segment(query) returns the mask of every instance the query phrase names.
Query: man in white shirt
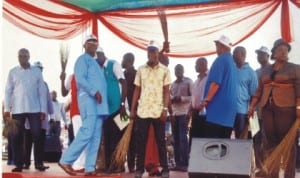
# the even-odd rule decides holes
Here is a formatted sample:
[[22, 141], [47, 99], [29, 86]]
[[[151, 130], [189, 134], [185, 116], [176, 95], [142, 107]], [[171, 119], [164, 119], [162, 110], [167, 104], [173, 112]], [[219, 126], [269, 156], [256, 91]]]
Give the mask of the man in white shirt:
[[57, 101], [57, 95], [56, 91], [52, 91], [51, 94], [53, 109], [53, 114], [51, 114], [50, 119], [51, 124], [55, 125], [53, 130], [50, 130], [50, 134], [51, 134], [55, 135], [60, 136], [61, 132], [61, 120], [63, 120], [65, 125], [64, 126], [66, 130], [67, 128], [67, 121], [64, 106], [63, 104]]
[[[41, 131], [41, 144], [43, 152], [34, 152], [34, 158], [39, 157], [35, 154], [40, 154], [44, 155], [45, 148], [44, 145], [45, 145], [46, 133], [49, 127], [49, 115], [52, 114], [53, 114], [53, 108], [49, 91], [48, 84], [45, 82], [44, 81], [45, 87], [45, 91], [47, 95], [47, 99], [46, 97], [45, 99], [47, 103], [47, 110], [44, 121], [43, 119], [41, 125], [42, 130]], [[24, 144], [24, 165], [23, 169], [29, 169], [29, 168], [31, 164], [31, 160], [32, 142], [32, 137], [30, 128], [29, 121], [30, 120], [26, 119], [25, 124]], [[37, 61], [38, 62], [35, 62], [33, 66], [38, 68], [42, 71], [43, 71], [43, 67], [41, 62]], [[44, 166], [39, 168], [42, 170], [43, 169], [47, 169], [50, 167], [48, 166]], [[35, 162], [35, 167], [36, 165], [36, 160]]]
[[[17, 128], [17, 132], [13, 139], [14, 151], [15, 156], [14, 160], [16, 167], [11, 172], [22, 172], [23, 160], [23, 145], [24, 137], [23, 139], [24, 127], [25, 119], [28, 118], [32, 136], [34, 144], [34, 150], [41, 153], [43, 148], [41, 145], [41, 121], [45, 119], [45, 115], [47, 108], [46, 99], [45, 101], [46, 95], [44, 81], [42, 75], [41, 70], [35, 67], [32, 67], [29, 62], [30, 56], [29, 52], [26, 48], [21, 48], [18, 52], [19, 65], [10, 70], [7, 80], [5, 91], [5, 100], [4, 117], [9, 118], [11, 113], [13, 119], [16, 121]], [[36, 169], [43, 171], [46, 169], [39, 169], [43, 167], [42, 155], [37, 153], [36, 162]]]

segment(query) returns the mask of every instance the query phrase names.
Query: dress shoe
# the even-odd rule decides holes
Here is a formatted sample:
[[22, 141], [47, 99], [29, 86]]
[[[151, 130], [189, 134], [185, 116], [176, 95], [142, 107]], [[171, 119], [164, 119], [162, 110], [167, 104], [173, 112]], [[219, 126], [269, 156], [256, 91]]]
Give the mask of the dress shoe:
[[151, 177], [155, 177], [155, 176], [159, 177], [163, 174], [158, 170], [157, 171], [153, 171], [152, 173], [152, 171], [148, 173], [148, 176]]
[[87, 172], [83, 175], [86, 176], [97, 176], [97, 172], [95, 171], [91, 171], [93, 172]]
[[22, 167], [15, 167], [13, 170], [12, 168], [12, 172], [22, 172]]
[[75, 176], [76, 174], [76, 172], [74, 172], [73, 168], [69, 165], [64, 164], [60, 163], [57, 164], [68, 174], [72, 176]]
[[85, 169], [83, 168], [81, 169], [73, 169], [75, 173], [84, 173], [85, 171]]
[[36, 168], [35, 169], [39, 170], [40, 171], [46, 171], [44, 170], [49, 169], [49, 166], [39, 165], [34, 167]]

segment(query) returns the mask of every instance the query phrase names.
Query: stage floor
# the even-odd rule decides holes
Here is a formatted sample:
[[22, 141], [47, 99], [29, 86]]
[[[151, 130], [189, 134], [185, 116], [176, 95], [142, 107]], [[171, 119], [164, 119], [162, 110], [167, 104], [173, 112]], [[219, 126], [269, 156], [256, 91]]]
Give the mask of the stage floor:
[[[4, 159], [2, 162], [2, 177], [5, 178], [42, 178], [40, 177], [47, 178], [51, 178], [55, 177], [60, 178], [67, 178], [74, 177], [74, 176], [70, 176], [63, 171], [57, 164], [58, 163], [46, 163], [44, 164], [51, 167], [44, 172], [40, 172], [36, 170], [35, 170], [33, 165], [30, 166], [32, 167], [28, 170], [23, 170], [22, 174], [18, 173], [11, 173], [11, 169], [15, 167], [6, 165], [6, 161]], [[134, 174], [131, 174], [127, 172], [119, 174], [109, 175], [102, 175], [98, 177], [105, 178], [130, 178], [134, 177]], [[176, 172], [171, 171], [170, 173], [170, 177], [173, 178], [188, 178], [188, 173]], [[75, 176], [77, 178], [81, 177], [83, 178], [87, 178], [90, 176]], [[144, 173], [143, 178], [148, 178], [148, 174]], [[154, 178], [156, 177], [152, 177], [150, 178]]]
[[[63, 171], [57, 164], [58, 163], [46, 163], [44, 164], [51, 167], [47, 170], [48, 171], [42, 172], [36, 171], [33, 166], [28, 170], [23, 170], [22, 174], [18, 173], [11, 173], [11, 169], [15, 167], [6, 165], [6, 160], [2, 160], [2, 178], [53, 178], [67, 178], [74, 177], [74, 176], [70, 176]], [[96, 177], [107, 178], [130, 178], [134, 177], [134, 174], [130, 174], [127, 170], [125, 173], [110, 175], [102, 175]], [[188, 178], [188, 173], [170, 171], [170, 178]], [[89, 176], [75, 176], [77, 178], [89, 178]], [[143, 178], [148, 178], [148, 174], [144, 172]], [[297, 171], [296, 178], [300, 178], [300, 173], [298, 172]], [[280, 178], [282, 178], [283, 174], [281, 172]], [[152, 177], [150, 178], [154, 178], [156, 177]]]

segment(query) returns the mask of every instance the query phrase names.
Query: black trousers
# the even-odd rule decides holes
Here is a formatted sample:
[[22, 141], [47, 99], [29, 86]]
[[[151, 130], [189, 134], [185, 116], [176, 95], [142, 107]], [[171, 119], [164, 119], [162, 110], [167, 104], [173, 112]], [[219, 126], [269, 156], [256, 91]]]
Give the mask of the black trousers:
[[[24, 165], [26, 166], [30, 166], [31, 164], [31, 157], [32, 143], [32, 135], [30, 129], [25, 129], [24, 138]], [[41, 154], [43, 155], [44, 155], [44, 148], [46, 135], [46, 131], [47, 130], [43, 129], [41, 131], [41, 144], [42, 150], [43, 150]], [[36, 159], [36, 154], [40, 154], [41, 153], [37, 153], [35, 150], [34, 153], [35, 166], [38, 166]], [[43, 159], [44, 161], [44, 158]]]
[[26, 117], [29, 121], [30, 129], [30, 131], [32, 135], [32, 140], [34, 144], [35, 162], [38, 166], [43, 164], [42, 156], [43, 148], [41, 138], [42, 137], [41, 130], [41, 126], [40, 113], [23, 113], [21, 114], [12, 114], [12, 118], [15, 119], [17, 128], [17, 132], [14, 137], [13, 140], [15, 160], [16, 167], [20, 167], [19, 168], [23, 167], [24, 159], [23, 161], [24, 147], [24, 135], [25, 129], [24, 125]]
[[149, 129], [150, 124], [153, 124], [155, 136], [158, 148], [160, 165], [163, 169], [163, 171], [168, 171], [167, 156], [166, 150], [165, 131], [165, 122], [164, 122], [159, 119], [149, 118], [143, 118], [143, 119], [138, 117], [135, 122], [136, 126], [136, 148], [137, 154], [136, 171], [139, 172], [144, 172], [144, 168], [145, 156], [146, 146], [148, 137]]
[[131, 136], [129, 147], [127, 155], [127, 161], [128, 169], [134, 169], [135, 165], [136, 153], [136, 138], [135, 125], [134, 123], [132, 131]]
[[204, 138], [230, 138], [232, 132], [232, 128], [223, 126], [217, 124], [211, 123], [206, 121], [205, 123], [204, 134]]
[[191, 128], [189, 134], [189, 153], [191, 149], [192, 139], [193, 138], [203, 138], [204, 134], [204, 128], [206, 117], [205, 115], [199, 115], [199, 111], [197, 110], [193, 110], [192, 115], [192, 119]]
[[[109, 116], [108, 119], [105, 120], [103, 124], [104, 136], [105, 151], [106, 169], [107, 169], [110, 167], [113, 153], [115, 150], [119, 142], [123, 135], [124, 131], [125, 130], [121, 131], [115, 123], [113, 119], [118, 113], [119, 115], [119, 111]], [[112, 171], [119, 169], [117, 168], [111, 168], [113, 169], [109, 171]]]

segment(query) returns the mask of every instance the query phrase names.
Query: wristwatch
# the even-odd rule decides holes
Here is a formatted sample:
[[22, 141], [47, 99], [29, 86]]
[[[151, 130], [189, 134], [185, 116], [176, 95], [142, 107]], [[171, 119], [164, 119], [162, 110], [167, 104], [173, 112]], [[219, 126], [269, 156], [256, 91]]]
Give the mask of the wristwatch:
[[121, 102], [121, 106], [125, 106], [125, 103], [123, 102]]

